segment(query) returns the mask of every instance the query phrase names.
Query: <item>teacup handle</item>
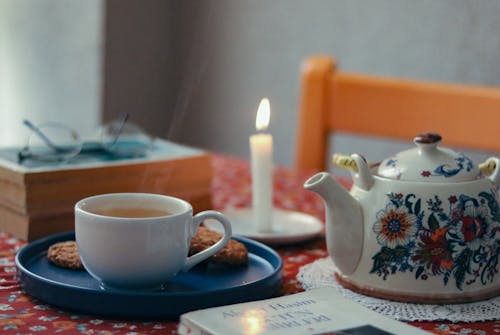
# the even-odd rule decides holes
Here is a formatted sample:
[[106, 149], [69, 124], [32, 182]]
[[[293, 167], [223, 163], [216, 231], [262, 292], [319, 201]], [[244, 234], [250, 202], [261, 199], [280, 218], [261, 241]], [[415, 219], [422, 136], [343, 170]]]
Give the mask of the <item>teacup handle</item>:
[[193, 217], [192, 224], [190, 234], [191, 238], [195, 234], [197, 229], [202, 222], [207, 219], [214, 219], [221, 223], [224, 229], [223, 238], [213, 245], [206, 249], [191, 256], [187, 257], [182, 271], [187, 271], [197, 264], [201, 262], [209, 257], [213, 255], [225, 247], [230, 240], [232, 235], [232, 230], [230, 222], [222, 213], [215, 211], [210, 210], [208, 211], [204, 211], [197, 214]]

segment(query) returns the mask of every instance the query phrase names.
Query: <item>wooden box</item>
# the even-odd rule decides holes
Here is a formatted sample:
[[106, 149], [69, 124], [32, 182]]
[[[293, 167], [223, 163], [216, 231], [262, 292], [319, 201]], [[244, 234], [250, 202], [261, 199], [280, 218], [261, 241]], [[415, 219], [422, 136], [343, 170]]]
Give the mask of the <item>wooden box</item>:
[[152, 152], [144, 158], [110, 160], [108, 156], [82, 154], [71, 162], [59, 164], [36, 163], [39, 165], [27, 166], [16, 162], [14, 149], [0, 149], [0, 230], [9, 232], [20, 238], [31, 240], [55, 233], [74, 229], [74, 221], [73, 208], [75, 203], [82, 198], [98, 194], [120, 192], [146, 192], [170, 195], [185, 199], [191, 203], [195, 212], [212, 208], [210, 191], [212, 176], [211, 156], [204, 151], [162, 140], [156, 140]]

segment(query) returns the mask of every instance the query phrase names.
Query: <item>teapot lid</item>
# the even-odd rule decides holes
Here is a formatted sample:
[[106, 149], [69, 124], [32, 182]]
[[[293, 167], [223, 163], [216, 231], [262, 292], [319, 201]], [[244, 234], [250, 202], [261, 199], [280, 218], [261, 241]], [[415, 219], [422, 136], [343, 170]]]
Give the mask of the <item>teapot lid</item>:
[[418, 135], [414, 138], [415, 148], [403, 151], [381, 162], [378, 168], [378, 175], [386, 178], [409, 181], [433, 182], [440, 183], [470, 181], [479, 178], [481, 174], [479, 168], [474, 165], [471, 159], [460, 153], [447, 148], [443, 148], [438, 146], [442, 138], [439, 134], [431, 133], [423, 133]]

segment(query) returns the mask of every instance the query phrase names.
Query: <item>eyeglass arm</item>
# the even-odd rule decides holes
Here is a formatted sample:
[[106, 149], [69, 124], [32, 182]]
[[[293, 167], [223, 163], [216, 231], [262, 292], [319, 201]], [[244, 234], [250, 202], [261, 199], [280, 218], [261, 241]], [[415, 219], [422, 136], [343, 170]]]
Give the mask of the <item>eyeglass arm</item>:
[[117, 141], [121, 135], [123, 128], [129, 117], [129, 114], [127, 113], [123, 113], [121, 114], [120, 123], [118, 129], [115, 134], [114, 138], [111, 144], [112, 145], [114, 145]]

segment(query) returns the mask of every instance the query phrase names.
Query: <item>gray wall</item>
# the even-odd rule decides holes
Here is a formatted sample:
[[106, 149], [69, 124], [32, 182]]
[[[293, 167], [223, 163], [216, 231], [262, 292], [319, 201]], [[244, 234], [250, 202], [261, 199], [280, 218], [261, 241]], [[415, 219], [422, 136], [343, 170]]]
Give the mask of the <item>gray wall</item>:
[[106, 0], [105, 5], [106, 16], [105, 29], [104, 70], [103, 75], [104, 84], [103, 93], [103, 119], [107, 121], [117, 118], [121, 113], [126, 112], [130, 114], [130, 120], [144, 127], [148, 132], [162, 136], [167, 132], [168, 126], [173, 113], [176, 90], [175, 65], [174, 28], [176, 27], [174, 1], [154, 0]]
[[[308, 1], [293, 0], [253, 1], [218, 0], [214, 1], [188, 1], [178, 5], [178, 15], [183, 18], [180, 23], [183, 34], [176, 34], [178, 49], [188, 53], [177, 66], [182, 70], [184, 85], [178, 93], [179, 99], [188, 99], [189, 103], [182, 103], [173, 111], [181, 120], [174, 138], [180, 141], [207, 148], [241, 156], [248, 156], [248, 136], [254, 132], [254, 119], [260, 97], [268, 96], [271, 102], [272, 116], [270, 129], [275, 141], [275, 159], [278, 164], [292, 165], [296, 126], [296, 116], [298, 93], [298, 74], [301, 61], [308, 55], [317, 53], [336, 56], [343, 70], [422, 79], [493, 85], [500, 85], [500, 1], [492, 0], [471, 1], [467, 0], [380, 0], [364, 1], [360, 0]], [[373, 156], [382, 156], [383, 144], [367, 149], [360, 147], [363, 153], [374, 149]], [[350, 147], [339, 149], [350, 152]]]

